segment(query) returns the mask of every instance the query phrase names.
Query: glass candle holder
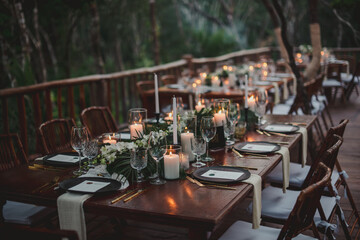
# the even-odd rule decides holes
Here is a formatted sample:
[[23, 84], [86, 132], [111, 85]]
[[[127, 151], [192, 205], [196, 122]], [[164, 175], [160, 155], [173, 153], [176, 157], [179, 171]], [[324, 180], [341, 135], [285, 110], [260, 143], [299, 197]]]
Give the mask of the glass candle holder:
[[179, 176], [180, 168], [180, 156], [181, 146], [179, 145], [167, 145], [165, 154], [164, 155], [164, 174], [166, 179], [178, 179], [180, 175]]
[[181, 117], [179, 123], [180, 127], [180, 134], [181, 142], [182, 152], [188, 155], [189, 161], [194, 161], [195, 159], [193, 152], [192, 154], [191, 145], [191, 140], [193, 140], [195, 135], [196, 135], [197, 123], [197, 119], [195, 115], [188, 115]]
[[142, 136], [144, 132], [145, 128], [145, 124], [147, 120], [147, 109], [143, 108], [133, 108], [128, 111], [128, 121], [130, 133], [131, 140], [133, 140]]
[[223, 126], [226, 121], [226, 117], [228, 113], [230, 102], [230, 100], [228, 99], [215, 99], [214, 104], [214, 116], [215, 122], [217, 127], [222, 126]]

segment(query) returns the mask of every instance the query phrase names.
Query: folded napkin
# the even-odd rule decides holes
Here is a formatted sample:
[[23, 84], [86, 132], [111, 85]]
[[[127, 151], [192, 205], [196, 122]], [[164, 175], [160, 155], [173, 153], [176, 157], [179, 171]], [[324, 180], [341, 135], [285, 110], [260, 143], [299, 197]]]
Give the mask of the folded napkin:
[[302, 167], [304, 167], [306, 163], [307, 157], [307, 150], [308, 140], [308, 136], [307, 129], [303, 127], [299, 127], [299, 129], [300, 130], [296, 131], [302, 134]]
[[286, 79], [282, 79], [283, 83], [283, 98], [284, 100], [288, 99], [289, 95], [289, 93], [287, 83], [287, 79], [285, 78]]
[[283, 180], [283, 191], [285, 194], [287, 188], [289, 187], [289, 176], [290, 160], [290, 156], [289, 149], [285, 147], [282, 146], [279, 151], [276, 152], [282, 155], [282, 162]]
[[[60, 225], [60, 229], [69, 230], [75, 230], [78, 234], [80, 240], [86, 240], [86, 226], [85, 217], [83, 209], [83, 203], [89, 198], [94, 195], [92, 194], [65, 193], [58, 197], [57, 202], [59, 221]], [[127, 180], [123, 175], [119, 174], [114, 174], [110, 177], [122, 182], [121, 188], [119, 190], [127, 188], [129, 186], [129, 182]], [[96, 177], [99, 172], [99, 169], [90, 169], [87, 174], [80, 176], [83, 177]]]
[[60, 229], [69, 230], [75, 230], [78, 235], [80, 240], [86, 240], [86, 226], [85, 217], [83, 209], [83, 204], [86, 200], [92, 196], [92, 194], [83, 194], [69, 193], [65, 193], [58, 197], [57, 202]]
[[255, 174], [251, 174], [251, 176], [247, 179], [242, 181], [249, 184], [252, 184], [254, 188], [253, 191], [253, 206], [252, 211], [253, 211], [252, 215], [253, 221], [253, 229], [256, 229], [260, 227], [261, 217], [261, 194], [262, 184], [262, 180], [260, 176]]
[[280, 101], [279, 87], [277, 82], [272, 82], [272, 84], [275, 90], [275, 96], [274, 103], [275, 105], [281, 102]]

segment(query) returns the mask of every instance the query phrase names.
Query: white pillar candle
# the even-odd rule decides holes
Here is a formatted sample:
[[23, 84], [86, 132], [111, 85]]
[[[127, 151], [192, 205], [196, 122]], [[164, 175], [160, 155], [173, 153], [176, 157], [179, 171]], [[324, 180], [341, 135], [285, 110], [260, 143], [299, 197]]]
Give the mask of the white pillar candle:
[[164, 168], [165, 178], [168, 179], [175, 179], [179, 178], [179, 171], [180, 159], [178, 154], [172, 154], [170, 151], [170, 154], [166, 155], [164, 155]]
[[177, 135], [177, 108], [176, 99], [174, 95], [173, 100], [173, 144], [178, 144]]
[[246, 73], [245, 78], [245, 108], [248, 108], [248, 76]]
[[187, 154], [190, 161], [193, 161], [194, 159], [194, 154], [192, 153], [191, 146], [191, 141], [194, 141], [194, 133], [186, 132], [185, 133], [181, 133], [181, 140], [182, 152]]
[[141, 124], [136, 123], [131, 125], [130, 126], [130, 136], [132, 140], [137, 138], [141, 136], [143, 133], [143, 125]]
[[189, 169], [189, 155], [184, 153], [180, 153], [180, 157], [181, 167], [185, 170]]
[[226, 117], [224, 112], [223, 114], [220, 110], [219, 112], [214, 114], [214, 115], [216, 126], [223, 126], [223, 125], [226, 121]]
[[200, 100], [199, 100], [196, 106], [195, 107], [196, 111], [200, 112], [204, 107], [205, 109], [205, 105], [202, 104]]
[[254, 96], [250, 96], [252, 97], [248, 98], [248, 106], [250, 110], [255, 111], [256, 102], [255, 101], [255, 97]]
[[106, 143], [112, 144], [116, 144], [117, 140], [116, 142], [116, 139], [111, 139], [111, 136], [108, 136], [108, 139], [104, 139], [103, 141], [104, 145]]
[[158, 83], [158, 78], [156, 73], [154, 73], [155, 90], [155, 113], [160, 113], [159, 106], [159, 98]]

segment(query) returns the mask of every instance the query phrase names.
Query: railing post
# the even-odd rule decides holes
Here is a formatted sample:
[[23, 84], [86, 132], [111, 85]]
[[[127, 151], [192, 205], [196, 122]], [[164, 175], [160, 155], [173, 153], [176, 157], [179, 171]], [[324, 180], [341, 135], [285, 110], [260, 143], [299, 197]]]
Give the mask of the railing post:
[[195, 75], [194, 74], [194, 69], [193, 60], [192, 62], [193, 56], [190, 54], [186, 54], [182, 56], [182, 60], [183, 59], [187, 62], [187, 66], [190, 71], [191, 76]]

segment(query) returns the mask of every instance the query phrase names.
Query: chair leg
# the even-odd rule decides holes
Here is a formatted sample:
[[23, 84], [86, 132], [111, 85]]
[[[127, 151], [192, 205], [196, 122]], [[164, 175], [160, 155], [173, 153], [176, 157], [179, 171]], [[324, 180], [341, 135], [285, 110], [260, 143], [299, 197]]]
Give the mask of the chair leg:
[[335, 210], [338, 217], [342, 226], [344, 233], [345, 236], [347, 240], [351, 240], [351, 238], [348, 228], [348, 226], [343, 216], [342, 210], [341, 209], [339, 205], [337, 203], [336, 206], [336, 210]]
[[351, 192], [346, 180], [341, 174], [342, 184], [344, 187], [350, 204], [352, 208], [351, 218], [349, 218], [349, 220], [350, 222], [353, 214], [355, 217], [354, 223], [350, 231], [350, 233], [351, 235], [354, 230], [357, 223], [358, 224], [360, 229], [360, 216], [355, 203]]
[[329, 109], [327, 103], [324, 101], [325, 108], [324, 109], [326, 113], [327, 114], [330, 121], [331, 126], [335, 126], [334, 125]]

